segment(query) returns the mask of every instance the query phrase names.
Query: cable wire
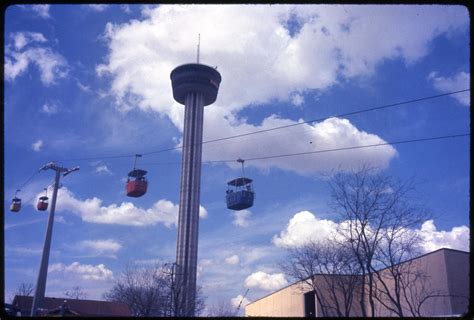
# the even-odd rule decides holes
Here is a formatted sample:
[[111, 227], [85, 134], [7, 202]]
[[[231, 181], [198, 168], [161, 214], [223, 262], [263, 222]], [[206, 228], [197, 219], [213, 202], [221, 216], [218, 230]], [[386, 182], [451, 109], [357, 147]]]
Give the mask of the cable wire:
[[[367, 145], [346, 147], [320, 150], [286, 154], [267, 156], [256, 157], [250, 158], [245, 158], [245, 161], [253, 161], [270, 159], [274, 158], [278, 158], [296, 156], [322, 153], [342, 151], [349, 150], [366, 148], [382, 146], [402, 144], [429, 141], [470, 136], [470, 133], [465, 133], [463, 134], [448, 135], [442, 136], [432, 137], [415, 139], [403, 140]], [[210, 160], [201, 162], [204, 164], [219, 163], [234, 162], [238, 161], [235, 159], [230, 159], [226, 160]], [[164, 163], [143, 163], [143, 165], [169, 165], [180, 164], [180, 162], [168, 162]]]
[[[428, 100], [459, 93], [470, 91], [470, 89], [466, 89], [432, 96], [414, 99], [391, 104], [374, 107], [335, 115], [325, 117], [306, 121], [293, 124], [264, 129], [242, 134], [209, 140], [203, 142], [200, 144], [205, 144], [237, 138], [276, 130], [287, 128], [310, 123], [324, 121], [330, 118], [337, 117], [344, 117], [367, 112], [389, 108], [406, 104]], [[144, 153], [144, 155], [148, 154], [159, 153], [172, 150], [177, 149], [183, 148], [183, 146], [178, 147]]]
[[36, 176], [39, 172], [40, 171], [35, 171], [20, 187], [16, 189], [15, 194], [12, 198], [15, 197], [16, 193], [22, 190], [26, 185], [30, 183], [34, 176]]
[[[278, 130], [310, 123], [324, 121], [330, 118], [337, 117], [345, 117], [368, 112], [404, 105], [417, 102], [429, 100], [460, 93], [470, 91], [470, 89], [465, 89], [441, 94], [408, 100], [395, 103], [378, 106], [330, 116], [310, 120], [282, 126], [279, 126], [267, 129], [258, 130], [251, 132], [220, 138], [204, 141], [199, 144], [207, 144], [222, 141], [243, 137], [266, 132]], [[134, 157], [136, 153], [123, 155], [79, 158], [74, 158], [64, 159], [60, 161], [75, 161], [96, 160], [120, 158], [125, 158]], [[177, 146], [169, 148], [153, 151], [139, 153], [143, 156], [165, 152], [184, 148], [184, 146]]]

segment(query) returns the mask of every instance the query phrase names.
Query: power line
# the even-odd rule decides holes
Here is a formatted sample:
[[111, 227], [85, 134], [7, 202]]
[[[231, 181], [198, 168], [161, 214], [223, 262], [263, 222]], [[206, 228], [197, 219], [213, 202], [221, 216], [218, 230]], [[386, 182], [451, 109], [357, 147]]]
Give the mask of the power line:
[[[433, 137], [415, 139], [403, 140], [374, 144], [358, 146], [354, 146], [338, 148], [295, 153], [283, 154], [279, 155], [265, 156], [250, 158], [245, 158], [245, 161], [253, 161], [270, 159], [274, 158], [278, 158], [314, 154], [332, 152], [351, 150], [358, 149], [391, 145], [403, 144], [419, 142], [430, 141], [452, 138], [457, 138], [461, 137], [470, 136], [470, 133], [466, 133], [462, 134], [449, 135]], [[236, 162], [236, 159], [229, 159], [227, 160], [211, 160], [202, 162], [203, 164], [216, 163]], [[164, 163], [143, 163], [143, 165], [170, 165], [179, 164], [179, 162], [168, 162]]]
[[[306, 121], [293, 124], [264, 129], [242, 134], [209, 140], [202, 142], [204, 144], [227, 140], [261, 133], [292, 127], [310, 123], [324, 121], [330, 118], [337, 117], [344, 117], [362, 113], [369, 112], [402, 105], [407, 104], [428, 100], [459, 93], [470, 91], [470, 89], [465, 89], [463, 90], [457, 91], [436, 95], [420, 98], [379, 106], [340, 114]], [[173, 148], [145, 153], [146, 154], [158, 153], [181, 148], [183, 147], [177, 147]]]
[[[200, 144], [205, 144], [223, 141], [272, 131], [278, 130], [310, 123], [324, 121], [330, 118], [337, 117], [345, 117], [368, 112], [385, 109], [417, 102], [429, 100], [460, 93], [470, 91], [470, 89], [463, 89], [465, 90], [454, 91], [446, 93], [435, 95], [414, 99], [378, 106], [354, 111], [310, 120], [287, 125], [274, 127], [272, 128], [259, 130], [247, 133], [241, 134], [220, 138], [204, 141]], [[95, 160], [107, 159], [122, 158], [134, 157], [136, 153], [132, 154], [124, 155], [79, 158], [64, 159], [60, 161], [72, 161]], [[183, 148], [183, 145], [149, 152], [141, 152], [142, 156], [166, 152]]]

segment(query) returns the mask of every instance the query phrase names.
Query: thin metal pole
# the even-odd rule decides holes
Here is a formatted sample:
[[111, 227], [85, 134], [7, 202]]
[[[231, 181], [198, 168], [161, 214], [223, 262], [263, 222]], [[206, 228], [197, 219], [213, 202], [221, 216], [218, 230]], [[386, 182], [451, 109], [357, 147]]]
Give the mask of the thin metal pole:
[[53, 169], [56, 173], [52, 200], [44, 244], [41, 262], [36, 286], [30, 316], [36, 316], [38, 308], [42, 307], [45, 294], [48, 267], [51, 244], [54, 218], [57, 196], [60, 183], [60, 176], [63, 171], [65, 176], [72, 172], [79, 170], [79, 166], [72, 169], [63, 168], [58, 166], [53, 162], [50, 162], [42, 167], [40, 170]]
[[37, 283], [33, 300], [31, 312], [30, 316], [36, 316], [36, 312], [38, 307], [43, 304], [45, 293], [48, 266], [51, 243], [55, 210], [57, 195], [59, 184], [61, 171], [58, 169], [56, 169], [56, 174], [52, 200], [50, 212], [48, 222], [43, 251], [39, 274], [38, 276]]

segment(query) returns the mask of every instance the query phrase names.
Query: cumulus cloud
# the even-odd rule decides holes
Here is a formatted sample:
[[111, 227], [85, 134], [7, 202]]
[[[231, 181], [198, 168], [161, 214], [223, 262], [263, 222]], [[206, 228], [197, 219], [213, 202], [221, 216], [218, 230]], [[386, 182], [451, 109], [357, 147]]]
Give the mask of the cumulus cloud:
[[[255, 5], [165, 5], [143, 11], [144, 19], [123, 24], [109, 25], [106, 30], [110, 50], [107, 63], [98, 66], [98, 71], [109, 73], [113, 76], [112, 90], [122, 103], [126, 103], [126, 91], [139, 96], [141, 101], [139, 107], [144, 109], [153, 108], [161, 112], [169, 112], [172, 104], [169, 85], [169, 73], [173, 67], [188, 61], [194, 61], [196, 39], [187, 35], [201, 33], [201, 62], [216, 65], [224, 77], [217, 103], [232, 109], [239, 109], [249, 104], [267, 102], [274, 98], [287, 100], [292, 92], [308, 89], [324, 89], [336, 83], [339, 75], [349, 78], [371, 73], [377, 64], [384, 59], [402, 58], [407, 61], [414, 61], [427, 55], [429, 42], [438, 35], [449, 31], [468, 27], [469, 20], [467, 10], [458, 7], [434, 6], [341, 6]], [[288, 25], [290, 18], [296, 20], [301, 26], [298, 33], [291, 35]], [[425, 22], [419, 25], [420, 18]]]
[[[338, 223], [325, 219], [319, 219], [312, 213], [308, 211], [303, 211], [295, 214], [290, 220], [286, 228], [281, 231], [279, 235], [274, 235], [272, 241], [275, 246], [287, 248], [298, 247], [312, 241], [316, 242], [325, 241], [331, 238], [332, 234], [337, 236], [337, 232]], [[461, 226], [453, 227], [451, 231], [438, 231], [433, 220], [426, 220], [419, 229], [413, 229], [412, 231], [418, 233], [422, 239], [421, 248], [426, 252], [430, 252], [442, 248], [449, 248], [468, 251], [470, 231], [467, 226]], [[339, 222], [341, 224], [346, 222]]]
[[[305, 120], [294, 121], [287, 119], [283, 119], [273, 115], [263, 120], [262, 124], [255, 126], [239, 121], [225, 110], [215, 108], [216, 112], [205, 114], [204, 141], [217, 137], [226, 137], [283, 126], [292, 126], [286, 130], [270, 131], [243, 139], [229, 140], [225, 149], [217, 144], [204, 144], [203, 149], [203, 161], [237, 159], [241, 157], [248, 159], [264, 157], [264, 162], [248, 160], [245, 165], [262, 169], [275, 168], [292, 171], [302, 175], [309, 175], [327, 172], [334, 169], [343, 170], [350, 170], [363, 164], [367, 164], [383, 169], [389, 166], [390, 160], [398, 155], [397, 151], [391, 145], [382, 145], [387, 142], [376, 135], [359, 130], [348, 120], [334, 117], [315, 124], [299, 124]], [[316, 151], [365, 146], [369, 145], [381, 145], [377, 147], [363, 148], [335, 152], [311, 153]], [[311, 152], [307, 155], [289, 156], [283, 155], [306, 153]]]
[[74, 276], [78, 276], [84, 280], [102, 281], [111, 280], [113, 277], [113, 272], [103, 264], [95, 265], [80, 264], [79, 262], [73, 262], [72, 264], [66, 265], [62, 263], [56, 263], [51, 265], [48, 269], [48, 273], [59, 273], [68, 274]]
[[281, 231], [279, 235], [275, 235], [271, 241], [278, 247], [296, 247], [301, 246], [311, 241], [323, 241], [327, 239], [336, 231], [337, 223], [330, 220], [316, 218], [314, 214], [308, 211], [302, 211], [295, 214], [290, 220], [285, 230]]
[[[443, 93], [462, 90], [470, 88], [470, 73], [460, 72], [452, 77], [447, 77], [439, 76], [437, 72], [431, 72], [428, 76], [428, 80], [431, 82], [435, 89]], [[461, 104], [466, 106], [470, 106], [470, 92], [459, 93], [451, 96], [454, 98]]]
[[235, 211], [232, 213], [234, 217], [233, 224], [240, 227], [247, 227], [249, 224], [249, 219], [251, 215], [251, 212], [248, 210], [238, 210], [240, 211]]
[[[82, 200], [76, 199], [73, 193], [64, 187], [58, 190], [58, 198], [57, 211], [69, 211], [81, 217], [82, 220], [90, 223], [128, 225], [133, 226], [149, 226], [161, 223], [168, 227], [178, 224], [178, 215], [179, 205], [173, 203], [167, 200], [160, 200], [153, 204], [151, 208], [146, 209], [137, 207], [131, 202], [123, 202], [119, 205], [113, 204], [103, 207], [101, 199], [94, 197], [91, 199]], [[199, 216], [203, 218], [207, 216], [207, 211], [204, 207], [200, 206]]]
[[32, 149], [37, 152], [41, 151], [42, 148], [44, 143], [43, 142], [41, 139], [37, 141], [32, 144]]
[[[26, 72], [30, 64], [34, 64], [39, 69], [41, 82], [46, 86], [48, 86], [56, 83], [57, 79], [66, 77], [68, 70], [66, 59], [61, 55], [48, 47], [40, 47], [36, 43], [43, 43], [47, 41], [45, 37], [39, 33], [25, 32], [20, 32], [10, 35], [13, 40], [13, 50], [9, 44], [5, 51], [5, 62], [4, 66], [5, 80], [12, 81], [17, 77]], [[30, 44], [35, 45], [30, 47]]]
[[245, 297], [239, 294], [239, 295], [231, 299], [231, 303], [234, 308], [238, 308], [240, 304], [241, 309], [242, 308], [243, 308], [251, 302]]
[[[123, 110], [138, 108], [148, 111], [153, 110], [170, 119], [177, 128], [183, 130], [183, 110], [172, 98], [169, 75], [175, 66], [194, 60], [196, 39], [186, 35], [201, 33], [201, 62], [216, 66], [223, 77], [216, 103], [205, 110], [204, 140], [246, 133], [275, 126], [295, 124], [294, 120], [268, 116], [259, 124], [249, 124], [237, 114], [244, 108], [255, 108], [275, 100], [315, 108], [315, 102], [304, 101], [302, 93], [323, 91], [343, 81], [373, 74], [379, 64], [388, 59], [400, 59], [406, 63], [415, 63], [429, 53], [431, 41], [441, 34], [467, 28], [469, 19], [465, 8], [453, 6], [372, 6], [270, 5], [165, 5], [154, 8], [144, 8], [142, 19], [120, 24], [107, 24], [103, 35], [109, 49], [105, 62], [96, 67], [98, 75], [110, 77], [111, 83], [109, 94], [115, 98], [117, 107]], [[331, 118], [321, 123], [303, 125], [279, 132], [270, 132], [242, 139], [228, 141], [228, 148], [219, 148], [210, 144], [204, 146], [203, 160], [215, 160], [244, 158], [311, 151], [319, 149], [348, 147], [385, 142], [380, 136], [357, 129], [348, 119]], [[385, 168], [397, 153], [390, 145], [334, 153], [327, 153], [308, 156], [269, 159], [265, 161], [249, 161], [247, 165], [267, 169], [272, 167], [304, 174], [313, 174], [336, 168], [345, 169], [354, 162]]]
[[270, 274], [260, 271], [253, 273], [245, 279], [245, 287], [250, 288], [257, 288], [269, 291], [273, 291], [281, 288], [287, 285], [288, 283], [283, 273]]
[[433, 220], [429, 220], [423, 223], [419, 231], [424, 242], [423, 244], [423, 248], [426, 252], [430, 252], [436, 250], [440, 248], [448, 248], [461, 250], [465, 251], [469, 251], [470, 229], [466, 226], [460, 226], [454, 227], [449, 231], [437, 230]]
[[239, 264], [240, 260], [238, 255], [233, 255], [229, 257], [228, 256], [225, 260], [225, 263], [232, 265], [234, 265]]

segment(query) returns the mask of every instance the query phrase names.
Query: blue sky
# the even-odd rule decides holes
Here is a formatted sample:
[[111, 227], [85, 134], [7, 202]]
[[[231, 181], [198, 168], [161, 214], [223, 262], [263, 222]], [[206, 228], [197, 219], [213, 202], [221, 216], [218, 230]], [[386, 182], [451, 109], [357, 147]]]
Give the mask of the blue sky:
[[[414, 176], [420, 181], [418, 190], [434, 218], [419, 226], [426, 252], [442, 247], [469, 250], [469, 136], [439, 140], [263, 160], [246, 161], [245, 173], [255, 181], [256, 202], [249, 210], [234, 212], [225, 208], [224, 198], [227, 181], [242, 174], [238, 162], [211, 162], [261, 157], [469, 133], [470, 93], [466, 92], [345, 117], [336, 116], [348, 112], [436, 95], [470, 88], [469, 15], [463, 6], [238, 5], [188, 6], [96, 5], [17, 5], [8, 7], [5, 16], [4, 115], [4, 169], [5, 299], [10, 299], [21, 282], [36, 283], [48, 214], [35, 211], [35, 200], [54, 179], [53, 170], [34, 173], [50, 160], [66, 167], [80, 166], [80, 170], [63, 178], [57, 204], [46, 296], [57, 296], [79, 284], [91, 299], [99, 299], [129, 262], [145, 266], [174, 261], [180, 177], [180, 150], [161, 151], [179, 146], [182, 138], [184, 107], [173, 101], [169, 74], [175, 66], [196, 61], [197, 38], [200, 33], [200, 63], [217, 67], [223, 78], [216, 103], [205, 108], [204, 141], [318, 119], [326, 120], [203, 145], [198, 280], [210, 305], [221, 300], [236, 306], [248, 288], [246, 304], [291, 282], [277, 267], [288, 248], [325, 236], [338, 222], [330, 209], [325, 174], [347, 170], [365, 164], [376, 166], [384, 173], [402, 179]], [[124, 183], [136, 154], [144, 154], [137, 166], [149, 171], [149, 192], [139, 199], [125, 197]], [[19, 213], [8, 212], [10, 200], [18, 187], [25, 206]]]

